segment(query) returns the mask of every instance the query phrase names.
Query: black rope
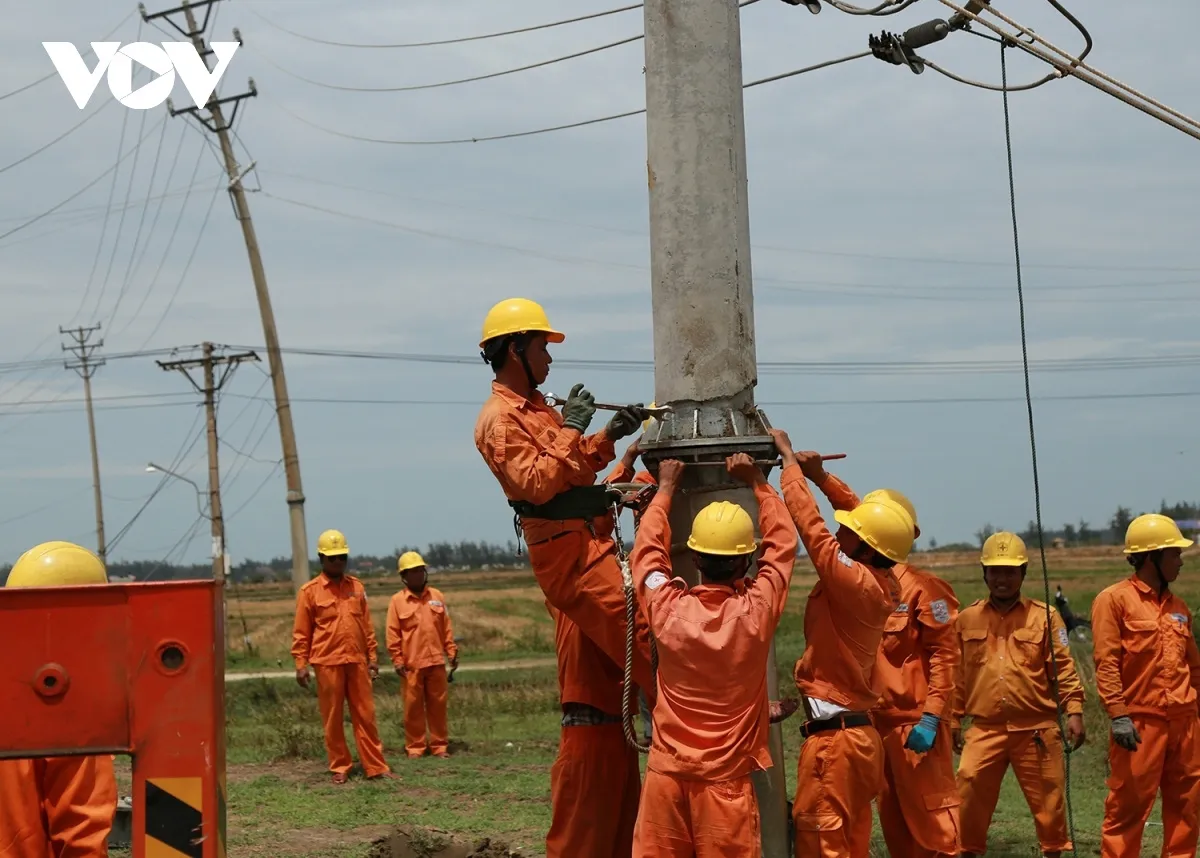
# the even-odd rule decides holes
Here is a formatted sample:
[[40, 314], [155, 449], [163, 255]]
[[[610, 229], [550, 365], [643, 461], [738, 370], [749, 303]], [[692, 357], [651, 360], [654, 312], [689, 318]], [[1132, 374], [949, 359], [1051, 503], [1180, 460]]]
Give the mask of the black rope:
[[1057, 657], [1055, 653], [1050, 590], [1041, 507], [1039, 474], [1030, 377], [1026, 321], [1015, 192], [1015, 187], [1007, 79], [1006, 51], [1011, 43], [1003, 41], [1000, 50], [1004, 124], [1019, 315], [1024, 385], [1031, 455], [1037, 536], [1044, 587], [1047, 627], [1047, 637], [1051, 666], [1050, 679], [1056, 702], [1056, 717], [1064, 751], [1067, 821], [1072, 844], [1072, 854], [1077, 854], [1071, 793], [1070, 764], [1071, 751], [1068, 746], [1063, 720], [1063, 705], [1058, 680]]

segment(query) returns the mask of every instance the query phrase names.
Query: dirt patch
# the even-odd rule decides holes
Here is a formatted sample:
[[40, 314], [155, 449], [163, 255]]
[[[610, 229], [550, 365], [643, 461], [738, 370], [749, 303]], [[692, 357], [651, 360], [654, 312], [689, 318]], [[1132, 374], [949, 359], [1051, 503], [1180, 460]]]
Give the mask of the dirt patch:
[[522, 858], [521, 854], [513, 850], [504, 843], [493, 839], [483, 838], [476, 841], [467, 841], [442, 831], [412, 826], [401, 826], [373, 842], [368, 858]]

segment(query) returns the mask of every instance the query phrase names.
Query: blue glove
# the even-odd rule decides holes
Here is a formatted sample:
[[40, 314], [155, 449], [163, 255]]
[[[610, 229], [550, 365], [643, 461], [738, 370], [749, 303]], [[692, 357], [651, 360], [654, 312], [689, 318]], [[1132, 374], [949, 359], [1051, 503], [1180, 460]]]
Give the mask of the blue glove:
[[939, 717], [926, 712], [911, 731], [905, 743], [905, 748], [918, 753], [927, 753], [933, 746], [940, 721]]

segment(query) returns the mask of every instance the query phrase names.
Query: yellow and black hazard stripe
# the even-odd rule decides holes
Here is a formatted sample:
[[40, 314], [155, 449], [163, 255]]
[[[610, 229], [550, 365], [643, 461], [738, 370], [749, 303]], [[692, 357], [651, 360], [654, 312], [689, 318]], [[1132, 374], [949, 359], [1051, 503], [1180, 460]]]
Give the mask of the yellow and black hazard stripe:
[[155, 778], [146, 780], [145, 823], [145, 858], [203, 858], [202, 826], [203, 822], [203, 798], [202, 777], [189, 778]]

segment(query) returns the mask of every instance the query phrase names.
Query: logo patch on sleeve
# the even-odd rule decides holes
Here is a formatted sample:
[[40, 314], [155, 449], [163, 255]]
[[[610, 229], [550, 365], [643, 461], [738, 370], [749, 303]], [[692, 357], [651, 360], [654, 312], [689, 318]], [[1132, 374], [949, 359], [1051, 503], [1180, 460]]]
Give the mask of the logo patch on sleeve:
[[655, 571], [645, 579], [644, 586], [648, 589], [652, 591], [657, 589], [670, 580], [662, 571]]
[[1174, 619], [1181, 624], [1187, 624], [1187, 618], [1185, 614], [1179, 613], [1172, 613], [1171, 615], [1173, 619]]
[[1058, 628], [1057, 633], [1059, 642], [1063, 647], [1069, 646], [1069, 638], [1067, 630], [1064, 628]]
[[945, 624], [949, 622], [950, 618], [950, 610], [947, 602], [943, 599], [938, 599], [931, 602], [930, 606], [931, 612], [935, 620], [941, 624]]
[[853, 566], [853, 561], [840, 550], [839, 551], [837, 556], [839, 561], [845, 566], [849, 567]]

